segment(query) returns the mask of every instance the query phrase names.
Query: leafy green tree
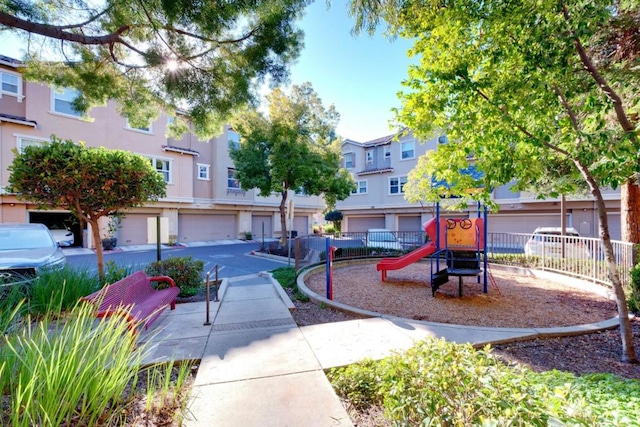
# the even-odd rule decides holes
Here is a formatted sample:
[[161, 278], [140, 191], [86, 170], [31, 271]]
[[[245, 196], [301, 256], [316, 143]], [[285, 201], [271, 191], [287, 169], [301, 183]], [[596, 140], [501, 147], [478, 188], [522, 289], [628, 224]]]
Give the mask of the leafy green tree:
[[8, 169], [10, 173], [9, 182], [10, 191], [15, 193], [19, 199], [31, 202], [43, 209], [61, 208], [67, 209], [75, 216], [91, 226], [93, 239], [96, 244], [96, 250], [99, 275], [103, 277], [104, 263], [100, 233], [99, 218], [107, 216], [121, 214], [125, 209], [139, 206], [164, 196], [166, 185], [162, 176], [157, 172], [146, 158], [126, 151], [86, 147], [82, 144], [76, 144], [70, 140], [61, 140], [52, 136], [52, 141], [41, 146], [26, 146], [21, 153], [14, 149], [15, 158]]
[[[101, 105], [110, 99], [117, 100], [122, 112], [134, 125], [145, 126], [157, 115], [160, 107], [165, 111], [183, 110], [202, 136], [213, 134], [229, 113], [241, 105], [254, 100], [252, 86], [268, 77], [275, 83], [286, 80], [289, 63], [297, 57], [302, 46], [302, 33], [295, 25], [309, 0], [221, 1], [167, 0], [158, 2], [109, 0], [102, 2], [86, 2], [82, 0], [61, 1], [5, 0], [0, 3], [0, 31], [10, 30], [27, 42], [25, 59], [28, 66], [24, 75], [28, 78], [61, 87], [74, 87], [82, 92], [75, 102], [76, 109], [84, 113], [92, 106]], [[175, 126], [176, 133], [186, 131], [185, 122]]]
[[343, 214], [341, 211], [333, 210], [326, 213], [324, 218], [326, 221], [330, 221], [333, 225], [336, 231], [339, 232], [341, 231], [341, 223], [343, 219]]
[[321, 101], [308, 82], [300, 86], [293, 86], [289, 97], [279, 88], [268, 94], [269, 112], [268, 116], [254, 109], [239, 115], [232, 121], [233, 128], [242, 136], [239, 147], [230, 151], [230, 155], [235, 164], [237, 177], [243, 189], [257, 188], [261, 196], [268, 197], [273, 191], [282, 195], [279, 207], [283, 237], [286, 236], [286, 208], [289, 191], [301, 191], [308, 195], [323, 195], [327, 203], [331, 206], [335, 205], [336, 200], [342, 200], [349, 196], [354, 184], [353, 179], [346, 169], [340, 167], [341, 158], [339, 140], [333, 132], [340, 117], [332, 105], [326, 110]]
[[[444, 132], [451, 141], [421, 160], [414, 177], [433, 175], [452, 184], [450, 192], [462, 194], [470, 187], [484, 186], [477, 197], [489, 202], [491, 189], [515, 179], [519, 189], [533, 189], [543, 196], [574, 192], [579, 181], [584, 182], [595, 202], [600, 222], [600, 233], [610, 280], [614, 289], [619, 316], [624, 361], [637, 362], [624, 291], [612, 248], [602, 188], [631, 184], [640, 170], [638, 138], [640, 103], [637, 90], [640, 86], [640, 46], [637, 42], [640, 4], [637, 0], [615, 1], [493, 0], [488, 2], [423, 0], [369, 2], [364, 0], [353, 0], [352, 7], [357, 30], [372, 30], [381, 18], [387, 20], [389, 32], [416, 40], [410, 54], [419, 56], [419, 65], [411, 66], [402, 99], [403, 105], [398, 118], [421, 138]], [[461, 174], [471, 160], [484, 175], [481, 183]], [[422, 195], [434, 199], [438, 192], [422, 184]]]

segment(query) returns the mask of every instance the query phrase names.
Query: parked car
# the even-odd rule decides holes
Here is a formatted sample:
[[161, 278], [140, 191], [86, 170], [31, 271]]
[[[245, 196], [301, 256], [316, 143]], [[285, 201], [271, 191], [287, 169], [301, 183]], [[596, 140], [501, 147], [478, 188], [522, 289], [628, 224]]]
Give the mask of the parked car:
[[50, 231], [58, 245], [62, 247], [68, 247], [74, 245], [74, 234], [65, 224], [61, 223], [55, 223], [48, 226]]
[[565, 258], [589, 258], [591, 255], [587, 247], [580, 238], [580, 235], [576, 229], [569, 227], [565, 229], [565, 237], [562, 237], [562, 231], [561, 227], [537, 227], [525, 245], [525, 254], [531, 256], [537, 256], [558, 257], [562, 257], [562, 243], [564, 238]]
[[367, 230], [365, 245], [368, 247], [402, 251], [403, 249], [402, 245], [398, 240], [394, 233], [387, 229], [376, 229]]
[[0, 286], [11, 285], [30, 281], [45, 269], [62, 269], [66, 264], [66, 259], [64, 254], [47, 227], [43, 224], [25, 224], [0, 224]]

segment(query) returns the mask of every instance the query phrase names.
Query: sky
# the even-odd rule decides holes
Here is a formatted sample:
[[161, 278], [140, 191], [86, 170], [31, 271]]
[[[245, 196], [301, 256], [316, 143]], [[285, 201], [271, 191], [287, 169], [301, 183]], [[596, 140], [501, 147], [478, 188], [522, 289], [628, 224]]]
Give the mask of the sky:
[[[351, 33], [354, 21], [347, 13], [346, 0], [334, 0], [329, 10], [325, 0], [317, 0], [307, 8], [305, 15], [299, 24], [305, 33], [304, 47], [296, 63], [291, 66], [290, 82], [295, 85], [310, 82], [326, 108], [332, 103], [341, 116], [337, 131], [341, 137], [363, 142], [393, 133], [389, 125], [394, 116], [390, 109], [401, 106], [396, 93], [402, 89], [401, 82], [406, 78], [411, 61], [406, 54], [412, 43], [402, 39], [390, 40], [384, 37], [381, 31], [371, 38], [367, 33], [355, 37]], [[0, 54], [15, 58], [22, 58], [21, 43], [16, 39], [0, 33]]]
[[309, 81], [326, 106], [334, 104], [341, 117], [337, 132], [343, 137], [362, 142], [391, 134], [389, 122], [394, 116], [390, 109], [401, 105], [396, 93], [402, 89], [401, 83], [408, 74], [408, 67], [412, 61], [407, 55], [408, 49], [412, 46], [411, 42], [399, 38], [392, 41], [384, 37], [380, 30], [374, 37], [364, 34], [357, 36], [351, 36], [354, 20], [348, 16], [345, 0], [333, 1], [332, 7], [327, 11], [325, 0], [316, 0], [307, 10], [306, 15], [300, 23], [301, 28], [305, 31], [305, 46], [298, 61], [291, 69], [291, 84], [300, 84]]

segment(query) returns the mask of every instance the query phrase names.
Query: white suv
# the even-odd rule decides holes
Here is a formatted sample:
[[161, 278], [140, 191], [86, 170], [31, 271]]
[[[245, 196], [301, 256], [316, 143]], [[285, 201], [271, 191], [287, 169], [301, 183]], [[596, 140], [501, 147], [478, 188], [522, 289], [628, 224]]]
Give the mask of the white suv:
[[580, 235], [576, 229], [569, 227], [565, 228], [565, 236], [563, 237], [561, 227], [539, 227], [534, 230], [532, 235], [525, 245], [525, 254], [529, 256], [537, 256], [558, 257], [562, 257], [562, 242], [564, 238], [565, 246], [565, 258], [590, 258], [590, 253], [584, 242], [580, 239]]

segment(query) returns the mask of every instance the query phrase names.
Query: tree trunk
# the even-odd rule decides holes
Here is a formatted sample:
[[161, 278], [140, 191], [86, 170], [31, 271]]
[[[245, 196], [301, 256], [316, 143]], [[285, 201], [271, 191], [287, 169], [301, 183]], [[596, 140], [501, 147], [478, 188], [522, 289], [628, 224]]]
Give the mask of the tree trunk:
[[287, 188], [281, 192], [281, 202], [279, 207], [280, 213], [281, 226], [282, 234], [282, 239], [281, 239], [283, 246], [286, 241], [287, 237], [287, 229], [286, 222], [287, 224], [286, 211], [286, 205], [288, 194]]
[[640, 244], [640, 186], [638, 185], [637, 178], [633, 178], [628, 180], [625, 184], [621, 186], [621, 193], [620, 208], [621, 216], [622, 240], [636, 244]]
[[98, 222], [98, 219], [93, 219], [87, 220], [91, 228], [94, 242], [96, 250], [96, 255], [98, 268], [98, 272], [101, 283], [104, 276], [104, 261], [102, 244], [100, 234], [100, 230]]
[[610, 236], [606, 207], [600, 188], [591, 175], [588, 169], [577, 161], [574, 162], [587, 182], [594, 197], [600, 222], [600, 237], [604, 250], [609, 279], [614, 291], [619, 319], [622, 350], [621, 361], [631, 363], [638, 363], [637, 355], [635, 351], [633, 334], [624, 290], [615, 257], [613, 247]]

